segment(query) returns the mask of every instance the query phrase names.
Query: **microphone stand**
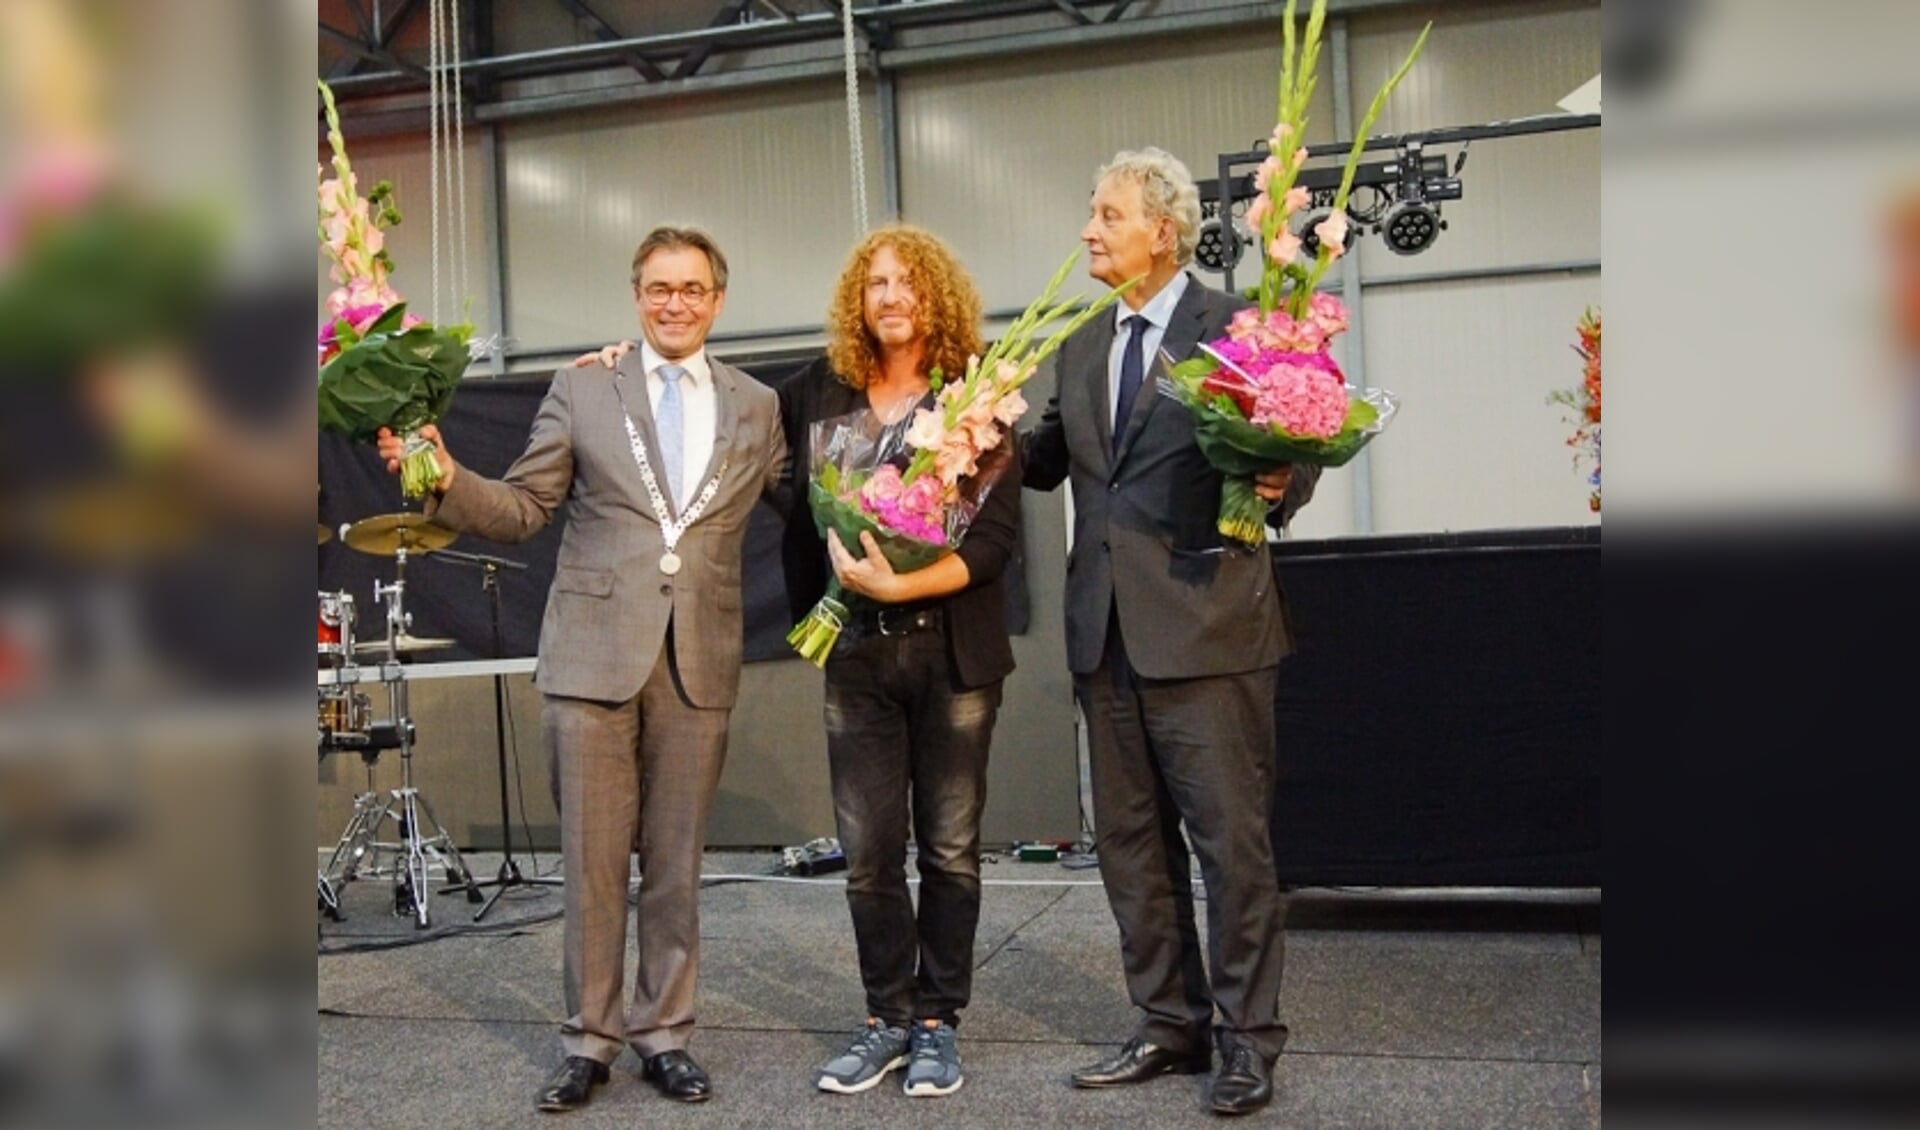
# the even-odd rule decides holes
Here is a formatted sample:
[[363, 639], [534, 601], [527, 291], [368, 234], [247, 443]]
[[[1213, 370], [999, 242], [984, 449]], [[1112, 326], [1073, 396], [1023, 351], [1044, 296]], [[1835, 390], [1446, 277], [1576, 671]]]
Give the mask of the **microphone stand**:
[[[513, 855], [504, 718], [505, 685], [503, 673], [497, 672], [493, 675], [496, 735], [504, 857], [496, 879], [471, 883], [474, 888], [491, 887], [497, 888], [471, 920], [479, 923], [509, 889], [516, 887], [559, 886], [565, 881], [558, 877], [524, 877]], [[431, 557], [479, 567], [483, 570], [483, 590], [489, 593], [493, 659], [503, 659], [500, 629], [500, 594], [498, 573], [500, 568], [525, 569], [526, 564], [483, 554], [472, 554], [443, 548], [433, 551]]]

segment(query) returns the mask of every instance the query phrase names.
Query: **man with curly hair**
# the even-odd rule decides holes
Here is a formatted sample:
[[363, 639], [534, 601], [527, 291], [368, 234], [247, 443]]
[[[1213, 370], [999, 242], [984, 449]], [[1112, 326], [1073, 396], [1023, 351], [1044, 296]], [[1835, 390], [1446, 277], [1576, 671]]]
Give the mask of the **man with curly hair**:
[[[929, 374], [963, 375], [970, 356], [984, 353], [979, 332], [982, 304], [974, 283], [949, 247], [924, 229], [898, 223], [872, 231], [849, 253], [826, 316], [827, 350], [779, 387], [780, 413], [791, 456], [784, 482], [783, 568], [793, 619], [803, 619], [826, 590], [831, 568], [846, 591], [861, 597], [825, 665], [825, 716], [832, 794], [868, 1016], [847, 1048], [815, 1072], [819, 1089], [846, 1094], [864, 1092], [904, 1065], [909, 1096], [949, 1095], [964, 1082], [954, 1033], [971, 991], [973, 951], [981, 900], [979, 857], [989, 747], [1005, 677], [1014, 669], [1003, 576], [1019, 542], [1021, 479], [1017, 443], [1003, 442], [959, 488], [972, 497], [998, 473], [958, 550], [920, 570], [896, 574], [866, 533], [859, 548], [822, 540], [806, 502], [813, 424], [868, 409], [889, 429], [904, 429], [917, 408], [934, 406]], [[909, 824], [916, 842], [920, 895], [916, 911], [905, 872]], [[578, 358], [612, 365], [629, 343]]]
[[[907, 1095], [951, 1094], [963, 1082], [954, 1031], [970, 993], [974, 942], [981, 901], [979, 851], [989, 746], [1005, 677], [1014, 669], [1002, 576], [1019, 540], [1020, 494], [1016, 444], [1004, 443], [992, 457], [1009, 460], [958, 549], [925, 569], [895, 574], [866, 533], [860, 548], [822, 541], [804, 500], [812, 424], [867, 408], [891, 427], [904, 427], [918, 407], [931, 407], [930, 372], [961, 376], [970, 356], [984, 352], [978, 331], [982, 303], [970, 278], [947, 245], [923, 229], [896, 224], [874, 231], [850, 253], [827, 315], [828, 350], [781, 387], [781, 418], [790, 444], [794, 499], [782, 545], [788, 595], [796, 621], [824, 594], [830, 564], [846, 590], [885, 607], [853, 613], [826, 665], [825, 714], [833, 797], [868, 1016], [849, 1048], [816, 1071], [819, 1088], [840, 1093], [867, 1091], [904, 1062]], [[909, 822], [915, 835], [920, 888], [916, 913], [905, 870]]]

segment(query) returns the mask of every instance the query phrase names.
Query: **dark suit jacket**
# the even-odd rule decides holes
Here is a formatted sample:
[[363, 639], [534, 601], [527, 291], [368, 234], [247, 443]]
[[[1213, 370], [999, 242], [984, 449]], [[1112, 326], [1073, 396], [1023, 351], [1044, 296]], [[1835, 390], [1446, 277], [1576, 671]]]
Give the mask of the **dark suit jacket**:
[[[707, 509], [683, 532], [676, 549], [685, 566], [671, 578], [657, 568], [664, 551], [660, 516], [655, 514], [630, 445], [615, 383], [601, 367], [558, 370], [533, 425], [527, 448], [498, 482], [462, 467], [444, 497], [429, 503], [428, 514], [452, 528], [504, 543], [521, 542], [545, 526], [563, 503], [569, 508], [539, 641], [535, 684], [546, 694], [620, 703], [636, 694], [658, 661], [670, 618], [675, 627], [675, 668], [688, 699], [699, 708], [732, 708], [737, 694], [744, 646], [740, 553], [749, 516], [757, 501], [777, 486], [786, 452], [773, 390], [709, 355], [716, 396], [716, 436], [710, 466], [693, 482], [702, 486], [725, 465], [726, 471]], [[658, 451], [639, 350], [618, 363], [626, 400], [650, 454]]]
[[[963, 687], [979, 687], [1003, 678], [1015, 668], [1007, 625], [1007, 592], [1003, 576], [1020, 538], [1021, 475], [1017, 442], [1002, 441], [1009, 461], [996, 486], [987, 496], [956, 553], [966, 562], [971, 580], [967, 589], [925, 604], [945, 607], [949, 656], [953, 674]], [[837, 378], [823, 355], [779, 386], [781, 419], [790, 455], [790, 473], [782, 488], [786, 524], [783, 536], [783, 563], [788, 597], [796, 622], [807, 614], [824, 591], [831, 576], [830, 560], [807, 503], [807, 483], [810, 471], [810, 424], [868, 408], [865, 394]]]
[[[1266, 545], [1249, 550], [1224, 540], [1216, 528], [1222, 478], [1197, 448], [1190, 410], [1156, 390], [1164, 365], [1155, 357], [1124, 433], [1117, 442], [1111, 432], [1108, 361], [1115, 333], [1114, 318], [1102, 316], [1088, 323], [1062, 344], [1057, 356], [1058, 387], [1039, 424], [1025, 436], [1025, 486], [1048, 491], [1071, 477], [1075, 532], [1068, 562], [1066, 618], [1069, 668], [1078, 675], [1094, 671], [1104, 655], [1110, 609], [1116, 608], [1130, 660], [1141, 676], [1170, 679], [1239, 673], [1276, 664], [1291, 648], [1283, 602]], [[1187, 288], [1171, 316], [1161, 347], [1177, 360], [1187, 357], [1197, 343], [1222, 335], [1231, 316], [1248, 303], [1204, 286], [1189, 274]], [[1320, 469], [1296, 465], [1286, 496], [1270, 514], [1270, 523], [1281, 528], [1312, 495]]]

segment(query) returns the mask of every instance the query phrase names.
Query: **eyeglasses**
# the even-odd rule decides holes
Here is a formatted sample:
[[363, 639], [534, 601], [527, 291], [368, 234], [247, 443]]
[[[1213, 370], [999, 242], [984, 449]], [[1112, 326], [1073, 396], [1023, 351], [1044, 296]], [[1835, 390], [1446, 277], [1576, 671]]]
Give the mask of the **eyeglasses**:
[[717, 290], [697, 283], [691, 283], [677, 288], [663, 283], [653, 283], [640, 288], [640, 292], [649, 305], [656, 308], [667, 306], [675, 295], [680, 296], [687, 307], [694, 308], [702, 307]]

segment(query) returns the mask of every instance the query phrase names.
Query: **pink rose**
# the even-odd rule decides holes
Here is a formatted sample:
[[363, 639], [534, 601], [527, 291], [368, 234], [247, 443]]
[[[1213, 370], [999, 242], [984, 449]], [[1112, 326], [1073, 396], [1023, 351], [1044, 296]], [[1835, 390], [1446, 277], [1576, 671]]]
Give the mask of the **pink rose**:
[[1317, 292], [1310, 301], [1309, 316], [1321, 329], [1325, 338], [1330, 338], [1348, 329], [1348, 313], [1340, 299], [1331, 293]]

